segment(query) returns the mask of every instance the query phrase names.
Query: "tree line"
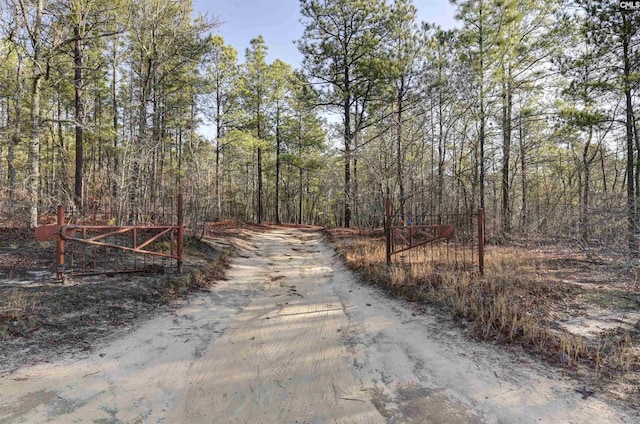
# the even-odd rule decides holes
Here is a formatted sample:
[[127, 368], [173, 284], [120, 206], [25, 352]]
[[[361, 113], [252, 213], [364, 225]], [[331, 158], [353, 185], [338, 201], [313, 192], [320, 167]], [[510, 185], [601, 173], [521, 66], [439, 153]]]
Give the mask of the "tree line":
[[640, 146], [637, 117], [640, 59], [640, 13], [611, 0], [455, 0], [458, 25], [450, 30], [419, 20], [412, 0], [301, 0], [299, 12], [305, 30], [295, 42], [304, 59], [298, 70], [280, 59], [269, 60], [268, 43], [258, 33], [242, 55], [215, 32], [217, 21], [193, 15], [191, 0], [7, 0], [1, 8], [0, 71], [0, 204], [4, 217], [31, 226], [59, 203], [70, 204], [79, 216], [107, 210], [120, 222], [156, 220], [178, 191], [184, 192], [192, 222], [231, 218], [248, 220], [350, 226], [379, 225], [384, 211], [384, 198], [392, 198], [399, 218], [419, 220], [485, 208], [494, 238], [516, 233], [571, 233], [583, 240], [607, 235], [637, 254], [640, 186]]

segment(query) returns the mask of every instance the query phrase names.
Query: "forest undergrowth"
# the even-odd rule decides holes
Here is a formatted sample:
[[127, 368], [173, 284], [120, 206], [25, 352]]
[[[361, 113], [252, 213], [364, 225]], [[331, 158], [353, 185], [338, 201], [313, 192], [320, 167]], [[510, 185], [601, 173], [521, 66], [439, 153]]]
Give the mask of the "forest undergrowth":
[[[636, 322], [633, 327], [611, 326], [595, 335], [585, 335], [569, 331], [561, 324], [565, 321], [589, 318], [594, 311], [610, 310], [612, 316], [624, 316], [632, 310], [638, 311], [640, 304], [640, 292], [633, 279], [603, 265], [570, 257], [564, 258], [566, 264], [550, 253], [509, 246], [493, 246], [487, 250], [484, 277], [473, 271], [457, 271], [445, 261], [433, 261], [434, 253], [427, 249], [438, 249], [438, 246], [412, 250], [400, 260], [395, 259], [389, 268], [386, 264], [384, 238], [341, 233], [328, 231], [329, 237], [349, 268], [359, 273], [365, 281], [380, 286], [394, 294], [412, 302], [430, 305], [449, 315], [473, 338], [492, 342], [512, 349], [539, 357], [577, 379], [581, 385], [580, 393], [587, 397], [597, 393], [606, 393], [630, 405], [637, 405], [640, 395], [640, 323]], [[581, 269], [571, 271], [576, 262], [582, 265]], [[593, 280], [587, 282], [584, 275]], [[595, 285], [594, 276], [599, 280]], [[446, 254], [436, 255], [445, 258]]]
[[[246, 238], [235, 225], [220, 225], [210, 230], [204, 239], [189, 236], [185, 238], [185, 261], [183, 274], [165, 273], [118, 274], [68, 278], [63, 285], [45, 280], [35, 282], [29, 272], [38, 269], [52, 269], [54, 247], [52, 242], [36, 242], [31, 231], [21, 229], [1, 229], [0, 254], [0, 374], [11, 371], [22, 365], [47, 362], [58, 356], [93, 350], [105, 340], [131, 328], [141, 319], [183, 299], [190, 294], [206, 288], [223, 278], [236, 246], [235, 240]], [[223, 233], [225, 244], [217, 243]]]

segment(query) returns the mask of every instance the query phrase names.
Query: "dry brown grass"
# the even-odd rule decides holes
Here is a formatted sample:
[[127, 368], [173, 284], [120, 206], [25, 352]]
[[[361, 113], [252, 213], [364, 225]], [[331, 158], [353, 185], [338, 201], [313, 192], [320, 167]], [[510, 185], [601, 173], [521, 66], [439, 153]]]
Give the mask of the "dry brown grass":
[[191, 237], [187, 237], [185, 244], [186, 254], [190, 256], [200, 258], [198, 266], [193, 265], [188, 268], [185, 273], [166, 279], [166, 290], [163, 295], [165, 301], [169, 302], [185, 294], [191, 290], [207, 288], [224, 278], [227, 269], [229, 268], [232, 254], [234, 250], [233, 246], [230, 246], [225, 249], [218, 251], [205, 241], [201, 241]]
[[[637, 384], [640, 361], [638, 343], [628, 331], [611, 332], [594, 344], [584, 337], [554, 328], [550, 317], [552, 308], [576, 296], [582, 290], [574, 285], [542, 280], [537, 273], [539, 264], [524, 250], [498, 248], [487, 251], [484, 278], [472, 272], [457, 272], [443, 253], [417, 249], [406, 253], [402, 263], [395, 258], [391, 268], [387, 268], [383, 240], [364, 237], [351, 238], [345, 237], [335, 240], [336, 249], [341, 253], [349, 267], [360, 272], [366, 281], [378, 283], [411, 301], [430, 303], [448, 311], [476, 337], [504, 344], [520, 346], [552, 362], [574, 370], [587, 371], [593, 382], [598, 385], [624, 375]], [[434, 261], [434, 256], [444, 260]]]
[[0, 299], [0, 339], [4, 341], [9, 337], [18, 332], [24, 327], [31, 329], [34, 327], [35, 323], [34, 315], [37, 311], [38, 306], [35, 300], [18, 290], [13, 290], [7, 295], [5, 299]]
[[0, 313], [9, 318], [16, 320], [20, 319], [25, 315], [31, 313], [35, 308], [35, 302], [26, 296], [21, 292], [17, 290], [13, 290], [2, 303], [0, 307]]

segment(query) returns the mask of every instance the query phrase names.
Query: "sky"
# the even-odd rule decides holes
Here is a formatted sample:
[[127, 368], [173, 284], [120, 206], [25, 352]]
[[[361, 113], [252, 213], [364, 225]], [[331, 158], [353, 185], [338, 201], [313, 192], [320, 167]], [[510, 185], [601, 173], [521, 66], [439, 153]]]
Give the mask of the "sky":
[[[245, 50], [249, 45], [250, 39], [262, 35], [269, 49], [267, 61], [271, 62], [277, 58], [289, 63], [295, 68], [299, 68], [302, 58], [294, 44], [294, 40], [299, 39], [303, 32], [303, 25], [299, 22], [301, 17], [300, 13], [299, 0], [194, 0], [194, 9], [196, 14], [206, 14], [210, 17], [216, 18], [222, 23], [215, 32], [222, 36], [227, 44], [232, 45], [238, 52], [239, 60], [243, 60]], [[446, 0], [414, 0], [418, 13], [419, 20], [437, 24], [446, 29], [455, 26], [454, 14], [456, 9]]]

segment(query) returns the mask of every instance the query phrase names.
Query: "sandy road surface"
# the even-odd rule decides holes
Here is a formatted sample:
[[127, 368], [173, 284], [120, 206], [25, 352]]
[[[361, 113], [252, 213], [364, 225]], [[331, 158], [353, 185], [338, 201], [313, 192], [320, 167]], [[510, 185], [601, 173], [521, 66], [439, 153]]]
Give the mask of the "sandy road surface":
[[236, 259], [225, 281], [168, 314], [153, 318], [129, 334], [82, 358], [24, 368], [0, 378], [0, 423], [34, 422], [165, 423], [606, 423], [639, 423], [637, 412], [618, 410], [594, 396], [583, 400], [573, 383], [531, 362], [464, 339], [454, 327], [434, 315], [417, 313], [411, 305], [388, 298], [374, 289], [356, 282], [321, 242], [318, 234], [292, 230], [278, 230], [254, 236], [253, 246]]

